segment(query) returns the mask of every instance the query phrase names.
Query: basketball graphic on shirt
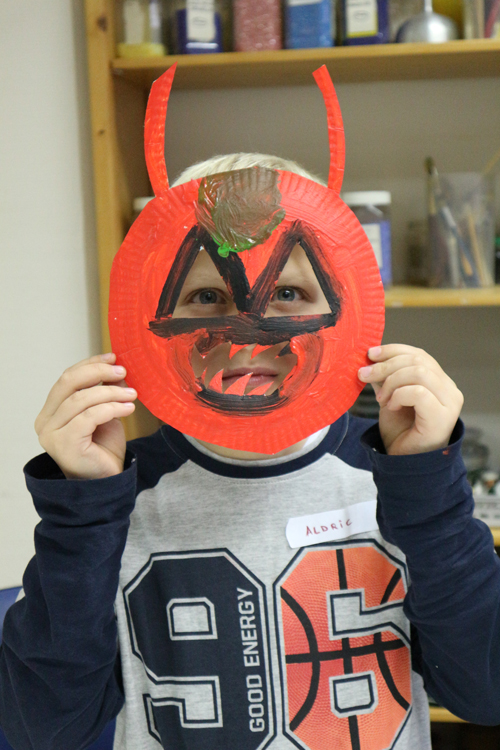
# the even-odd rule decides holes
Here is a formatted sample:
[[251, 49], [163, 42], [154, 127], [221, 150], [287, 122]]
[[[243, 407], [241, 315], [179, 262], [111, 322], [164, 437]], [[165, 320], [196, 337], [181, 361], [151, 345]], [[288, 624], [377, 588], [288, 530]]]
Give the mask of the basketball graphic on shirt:
[[317, 547], [299, 552], [275, 585], [276, 604], [278, 616], [278, 638], [280, 642], [284, 713], [284, 732], [298, 747], [316, 750], [334, 746], [337, 750], [388, 750], [394, 747], [411, 711], [411, 671], [409, 625], [401, 609], [407, 586], [405, 564], [389, 554], [373, 539]]

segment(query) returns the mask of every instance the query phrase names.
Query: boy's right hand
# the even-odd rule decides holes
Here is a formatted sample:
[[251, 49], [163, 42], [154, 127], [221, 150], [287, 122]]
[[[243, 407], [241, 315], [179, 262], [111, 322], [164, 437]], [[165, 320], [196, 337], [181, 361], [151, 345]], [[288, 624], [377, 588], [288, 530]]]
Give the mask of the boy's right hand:
[[35, 428], [41, 445], [57, 464], [67, 479], [97, 479], [113, 476], [123, 471], [126, 446], [125, 434], [120, 419], [132, 413], [135, 408], [134, 401], [137, 396], [136, 390], [127, 387], [124, 378], [126, 374], [125, 368], [113, 366], [117, 356], [112, 353], [91, 357], [67, 369], [52, 388], [45, 404], [35, 422]]

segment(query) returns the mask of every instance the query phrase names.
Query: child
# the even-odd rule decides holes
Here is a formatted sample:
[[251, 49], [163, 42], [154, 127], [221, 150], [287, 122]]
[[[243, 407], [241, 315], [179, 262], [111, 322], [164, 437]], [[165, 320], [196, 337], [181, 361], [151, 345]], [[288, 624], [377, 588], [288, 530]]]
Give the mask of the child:
[[[472, 498], [460, 456], [462, 394], [430, 355], [413, 347], [395, 344], [370, 349], [371, 367], [360, 368], [359, 379], [374, 386], [381, 409], [379, 424], [344, 415], [333, 424], [271, 456], [197, 440], [166, 425], [155, 435], [126, 444], [120, 418], [132, 413], [137, 393], [126, 385], [124, 368], [115, 366], [114, 353], [93, 357], [67, 369], [52, 389], [35, 425], [44, 453], [26, 467], [27, 482], [42, 520], [35, 531], [36, 555], [25, 572], [23, 597], [7, 614], [0, 660], [0, 722], [15, 750], [74, 750], [90, 745], [111, 718], [118, 715], [115, 750], [188, 749], [327, 748], [422, 750], [430, 748], [428, 706], [423, 684], [436, 700], [463, 718], [480, 723], [500, 723], [496, 625], [500, 570], [487, 527], [472, 518]], [[276, 390], [296, 362], [279, 344], [252, 357], [253, 346], [242, 347], [230, 361], [227, 347], [215, 347], [204, 362], [208, 379], [222, 370], [222, 393], [244, 374], [250, 375], [247, 389], [267, 384]], [[280, 316], [322, 314], [327, 309], [320, 285], [297, 246], [283, 270], [265, 315]], [[202, 252], [185, 278], [173, 317], [208, 317], [235, 312], [233, 298]], [[187, 170], [177, 182], [254, 166], [305, 173], [298, 166], [273, 157], [246, 154], [212, 159]], [[290, 519], [303, 522], [298, 542], [284, 532]], [[378, 530], [372, 511], [378, 497]], [[332, 528], [337, 540], [323, 541]]]

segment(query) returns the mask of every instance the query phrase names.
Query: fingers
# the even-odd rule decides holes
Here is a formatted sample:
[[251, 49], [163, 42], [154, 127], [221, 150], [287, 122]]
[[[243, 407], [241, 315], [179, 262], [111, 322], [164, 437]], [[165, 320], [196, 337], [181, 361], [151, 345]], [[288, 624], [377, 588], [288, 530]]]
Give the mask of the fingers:
[[50, 425], [51, 429], [57, 430], [63, 427], [80, 414], [86, 412], [99, 405], [113, 402], [122, 403], [122, 404], [134, 401], [137, 397], [137, 392], [132, 388], [109, 385], [100, 385], [89, 388], [85, 388], [77, 391], [65, 399], [48, 421]]
[[89, 408], [79, 414], [59, 432], [62, 439], [65, 440], [65, 433], [70, 429], [81, 438], [90, 437], [95, 431], [98, 426], [105, 424], [115, 419], [127, 416], [133, 412], [135, 408], [135, 404], [131, 402], [119, 402], [113, 401], [89, 407]]
[[417, 453], [435, 449], [447, 444], [463, 404], [463, 396], [453, 381], [442, 369], [435, 359], [421, 349], [405, 345], [392, 344], [370, 349], [368, 355], [374, 364], [360, 369], [358, 374], [361, 381], [372, 384], [381, 408], [379, 425], [387, 453]]
[[450, 405], [451, 401], [455, 402], [455, 395], [459, 392], [451, 378], [445, 373], [435, 359], [421, 349], [404, 345], [395, 344], [376, 348], [376, 350], [369, 350], [369, 356], [375, 363], [370, 366], [361, 368], [359, 372], [359, 378], [364, 382], [372, 383], [377, 394], [377, 398], [382, 406], [387, 404], [396, 389], [408, 385], [419, 385], [428, 388], [443, 405]]
[[112, 364], [115, 360], [115, 354], [108, 355], [98, 355], [82, 361], [67, 369], [61, 376], [50, 391], [46, 401], [35, 423], [35, 428], [38, 434], [46, 421], [54, 414], [64, 401], [77, 391], [95, 386], [103, 382], [108, 383], [118, 383], [124, 380], [126, 372], [124, 367]]
[[35, 427], [41, 445], [59, 466], [67, 477], [83, 479], [88, 479], [111, 476], [122, 471], [126, 446], [124, 431], [120, 419], [132, 413], [135, 408], [134, 401], [137, 397], [136, 391], [125, 383], [126, 369], [116, 365], [116, 356], [112, 352], [83, 360], [65, 371], [52, 388], [46, 402], [35, 423]]
[[436, 419], [444, 411], [445, 407], [434, 394], [432, 391], [420, 385], [406, 385], [400, 387], [394, 391], [389, 400], [384, 404], [390, 411], [397, 411], [403, 407], [413, 407], [421, 418], [425, 418], [426, 415], [431, 415]]
[[407, 366], [423, 367], [430, 369], [438, 373], [445, 373], [435, 359], [423, 350], [403, 345], [389, 345], [379, 348], [382, 352], [376, 357], [370, 353], [374, 350], [369, 350], [368, 355], [374, 364], [370, 366], [361, 368], [360, 373], [360, 379], [365, 380], [368, 374], [370, 383], [375, 377], [377, 382], [382, 382], [389, 376], [397, 370]]
[[383, 407], [389, 404], [395, 391], [406, 386], [414, 386], [424, 388], [431, 392], [441, 405], [446, 406], [450, 404], [452, 391], [450, 389], [447, 376], [443, 373], [438, 373], [433, 370], [422, 365], [406, 365], [387, 376], [378, 390], [377, 399], [381, 407]]

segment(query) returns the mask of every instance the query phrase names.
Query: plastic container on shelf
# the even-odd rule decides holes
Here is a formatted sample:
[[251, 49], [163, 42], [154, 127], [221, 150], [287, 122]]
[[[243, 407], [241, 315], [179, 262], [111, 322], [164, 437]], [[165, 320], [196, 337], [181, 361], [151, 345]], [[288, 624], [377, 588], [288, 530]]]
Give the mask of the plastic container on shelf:
[[220, 0], [172, 0], [171, 5], [170, 22], [173, 51], [177, 54], [190, 54], [217, 53], [223, 51], [223, 17]]
[[343, 45], [363, 45], [385, 43], [390, 42], [389, 0], [342, 0], [341, 13], [341, 35]]
[[494, 185], [490, 178], [481, 173], [460, 173], [442, 174], [438, 176], [436, 171], [428, 182], [428, 201], [429, 241], [431, 264], [430, 286], [441, 288], [455, 288], [486, 287], [494, 285], [495, 225]]
[[241, 51], [277, 50], [282, 48], [281, 0], [233, 0], [233, 28], [234, 50]]
[[163, 55], [167, 54], [167, 47], [165, 43], [165, 23], [166, 17], [163, 0], [118, 0], [117, 15], [117, 32], [118, 38], [117, 51], [118, 57], [133, 58]]
[[391, 238], [391, 219], [390, 215], [391, 201], [391, 193], [387, 191], [358, 191], [354, 192], [346, 192], [341, 195], [342, 199], [352, 210], [360, 222], [372, 246], [380, 272], [383, 284], [385, 288], [389, 287], [392, 283]]
[[500, 39], [500, 0], [462, 0], [463, 20], [463, 35], [465, 39], [484, 38]]
[[335, 29], [335, 0], [285, 0], [284, 12], [285, 16], [285, 48], [292, 49], [327, 47], [333, 46], [336, 34]]

